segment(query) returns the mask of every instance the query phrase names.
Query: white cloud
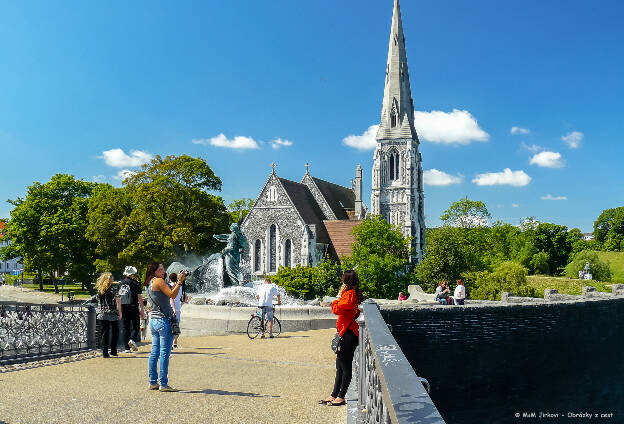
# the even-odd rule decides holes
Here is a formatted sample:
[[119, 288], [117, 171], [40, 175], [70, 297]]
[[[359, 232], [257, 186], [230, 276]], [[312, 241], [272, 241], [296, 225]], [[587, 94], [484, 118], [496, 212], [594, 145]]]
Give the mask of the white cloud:
[[510, 205], [514, 208], [518, 208], [520, 205], [516, 203], [513, 203]]
[[449, 144], [460, 144], [464, 145], [468, 144], [472, 141], [477, 141], [484, 142], [489, 140], [489, 134], [482, 130], [479, 126], [476, 119], [467, 111], [454, 109], [452, 112], [434, 111], [428, 112], [414, 111], [414, 124], [420, 138], [424, 140], [436, 143]]
[[259, 145], [257, 141], [250, 137], [236, 136], [232, 139], [229, 139], [222, 133], [217, 136], [209, 139], [193, 139], [192, 142], [194, 144], [205, 145], [212, 145], [218, 147], [228, 148], [240, 150], [251, 149], [259, 149]]
[[522, 148], [531, 152], [537, 153], [538, 152], [543, 149], [541, 146], [535, 144], [529, 145], [527, 145], [523, 140], [521, 143], [521, 148]]
[[137, 173], [131, 170], [123, 169], [125, 170], [121, 170], [114, 176], [112, 177], [116, 180], [118, 180], [123, 181], [123, 180], [132, 176], [136, 174]]
[[530, 134], [530, 130], [525, 128], [514, 126], [513, 126], [510, 131], [511, 134]]
[[563, 200], [567, 200], [567, 196], [553, 196], [550, 194], [545, 195], [547, 196], [542, 196], [541, 199], [544, 200], [552, 200], [556, 201]]
[[563, 159], [561, 154], [557, 152], [545, 151], [535, 154], [530, 160], [530, 165], [537, 165], [541, 167], [554, 168], [559, 168], [563, 167], [565, 163]]
[[424, 183], [428, 185], [435, 186], [446, 186], [454, 184], [460, 184], [463, 180], [463, 175], [459, 174], [456, 176], [451, 175], [439, 170], [435, 169], [431, 169], [423, 172]]
[[273, 149], [278, 149], [282, 146], [292, 146], [293, 143], [291, 141], [287, 140], [282, 140], [281, 138], [277, 138], [271, 142], [271, 145]]
[[566, 135], [561, 137], [561, 140], [568, 144], [569, 148], [575, 149], [579, 147], [580, 143], [584, 136], [585, 135], [581, 132], [577, 131], [572, 131], [574, 132], [569, 133]]
[[361, 135], [349, 135], [342, 140], [343, 144], [347, 146], [352, 147], [359, 150], [371, 150], [375, 148], [377, 144], [376, 135], [379, 125], [372, 125]]
[[479, 174], [471, 181], [480, 186], [507, 185], [518, 187], [527, 186], [531, 180], [531, 177], [521, 170], [515, 171], [511, 171], [508, 167], [501, 172], [485, 173]]
[[107, 177], [104, 175], [100, 174], [92, 177], [92, 181], [95, 183], [102, 183], [106, 181]]
[[149, 152], [137, 150], [131, 150], [129, 155], [125, 153], [122, 149], [118, 148], [105, 151], [102, 154], [99, 158], [103, 159], [108, 166], [120, 168], [125, 167], [137, 167], [149, 162], [153, 159], [153, 155]]

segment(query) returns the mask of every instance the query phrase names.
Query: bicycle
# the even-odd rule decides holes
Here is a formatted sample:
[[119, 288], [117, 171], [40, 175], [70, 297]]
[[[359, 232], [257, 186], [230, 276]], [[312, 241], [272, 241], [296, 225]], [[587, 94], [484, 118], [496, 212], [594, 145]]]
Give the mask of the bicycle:
[[[260, 333], [264, 334], [266, 329], [268, 328], [268, 319], [266, 315], [264, 320], [262, 320], [262, 315], [261, 308], [257, 307], [256, 313], [252, 314], [247, 326], [247, 334], [250, 339], [255, 339]], [[274, 313], [273, 320], [272, 333], [274, 337], [280, 336], [281, 331], [281, 323]], [[275, 308], [273, 306], [273, 312], [275, 312]]]

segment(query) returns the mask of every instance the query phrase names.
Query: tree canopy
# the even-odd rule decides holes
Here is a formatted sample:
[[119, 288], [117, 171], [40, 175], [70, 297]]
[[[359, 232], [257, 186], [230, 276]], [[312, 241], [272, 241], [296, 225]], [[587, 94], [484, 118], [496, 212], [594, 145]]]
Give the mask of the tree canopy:
[[406, 273], [405, 265], [409, 262], [410, 248], [410, 239], [404, 237], [399, 229], [394, 228], [379, 215], [364, 219], [361, 224], [353, 229], [355, 240], [351, 257], [341, 257], [343, 270], [350, 269], [356, 269], [359, 277], [361, 290], [367, 297], [386, 298], [395, 298], [400, 291], [406, 291], [410, 274]]
[[445, 225], [463, 228], [470, 228], [483, 227], [487, 226], [491, 216], [484, 202], [471, 200], [466, 197], [452, 203], [450, 207], [442, 214], [440, 218]]
[[217, 250], [220, 244], [211, 235], [227, 232], [230, 218], [221, 197], [210, 194], [207, 190], [220, 190], [221, 182], [204, 159], [183, 155], [162, 157], [157, 156], [137, 173], [125, 179], [121, 188], [106, 186], [94, 193], [89, 206], [87, 238], [97, 244], [96, 251], [98, 258], [96, 263], [98, 271], [120, 269], [125, 264], [133, 264], [140, 268], [152, 261], [167, 261], [189, 253], [204, 254]]
[[7, 236], [13, 243], [2, 251], [3, 258], [7, 259], [21, 256], [26, 270], [38, 272], [40, 281], [44, 272], [53, 278], [55, 271], [62, 275], [66, 272], [70, 279], [90, 284], [94, 271], [93, 243], [85, 237], [89, 197], [96, 188], [97, 184], [75, 179], [72, 175], [58, 174], [52, 177], [50, 181], [44, 184], [37, 182], [28, 187], [25, 198], [8, 201], [15, 207], [11, 212], [11, 218], [6, 229]]
[[621, 207], [613, 208], [604, 210], [599, 216], [594, 223], [594, 235], [597, 241], [603, 244], [607, 250], [613, 250], [622, 251], [622, 243], [624, 240], [624, 206]]

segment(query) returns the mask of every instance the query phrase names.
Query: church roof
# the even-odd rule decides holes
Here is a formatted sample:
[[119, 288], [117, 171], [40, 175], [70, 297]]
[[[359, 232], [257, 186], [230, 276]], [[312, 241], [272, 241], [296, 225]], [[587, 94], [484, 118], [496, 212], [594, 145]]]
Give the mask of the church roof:
[[317, 241], [321, 243], [329, 244], [329, 237], [323, 223], [324, 215], [309, 189], [306, 185], [282, 178], [278, 178], [292, 202], [306, 224], [311, 225], [315, 225]]
[[350, 256], [352, 253], [352, 248], [355, 238], [352, 234], [352, 230], [362, 222], [361, 220], [325, 220], [323, 222], [328, 232], [331, 243], [331, 255], [334, 260], [339, 260], [343, 256]]
[[355, 194], [353, 190], [315, 177], [311, 177], [319, 189], [337, 219], [342, 220], [348, 220], [349, 218], [345, 210], [346, 209], [355, 209]]

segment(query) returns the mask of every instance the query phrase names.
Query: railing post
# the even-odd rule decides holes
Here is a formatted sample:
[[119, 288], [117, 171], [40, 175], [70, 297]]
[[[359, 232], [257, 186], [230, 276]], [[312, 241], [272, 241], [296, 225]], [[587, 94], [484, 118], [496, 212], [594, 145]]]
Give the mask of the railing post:
[[367, 331], [366, 326], [366, 322], [363, 308], [361, 305], [359, 308], [361, 312], [357, 320], [359, 327], [358, 362], [357, 379], [358, 389], [357, 387], [358, 399], [358, 407], [360, 411], [364, 408], [366, 403], [367, 389], [366, 362], [365, 353], [366, 355], [366, 347], [367, 339], [366, 335]]
[[94, 306], [88, 306], [87, 333], [87, 343], [89, 349], [96, 349], [97, 345], [96, 336], [96, 310]]

